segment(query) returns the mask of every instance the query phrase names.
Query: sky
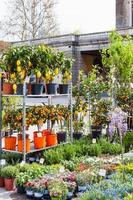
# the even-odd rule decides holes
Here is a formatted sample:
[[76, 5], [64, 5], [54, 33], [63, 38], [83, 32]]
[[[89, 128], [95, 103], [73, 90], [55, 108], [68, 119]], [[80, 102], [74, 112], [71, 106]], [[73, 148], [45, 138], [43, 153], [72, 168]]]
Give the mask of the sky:
[[[84, 33], [88, 33], [104, 31], [111, 30], [115, 28], [115, 0], [57, 0], [57, 4], [55, 10], [55, 12], [60, 30], [60, 34], [75, 33], [73, 32]], [[0, 0], [0, 20], [3, 18], [8, 10], [7, 6], [3, 3], [7, 0]]]
[[58, 0], [58, 4], [57, 6], [56, 13], [58, 17], [58, 20], [60, 25], [61, 31], [65, 33], [65, 32], [69, 33], [73, 32], [78, 31], [82, 33], [98, 32], [101, 31], [111, 30], [115, 28], [115, 0]]

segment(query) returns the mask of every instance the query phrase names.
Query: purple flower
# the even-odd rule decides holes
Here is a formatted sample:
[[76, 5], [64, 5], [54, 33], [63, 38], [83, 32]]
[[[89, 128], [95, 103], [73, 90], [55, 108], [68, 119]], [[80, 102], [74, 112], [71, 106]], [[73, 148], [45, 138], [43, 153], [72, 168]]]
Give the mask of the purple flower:
[[117, 129], [118, 131], [119, 129], [119, 134], [122, 134], [121, 137], [126, 133], [127, 129], [127, 122], [126, 124], [127, 118], [127, 113], [126, 113], [121, 110], [122, 109], [118, 107], [116, 108], [110, 113], [109, 114], [110, 119], [109, 130], [109, 134], [111, 138], [112, 138], [112, 137]]

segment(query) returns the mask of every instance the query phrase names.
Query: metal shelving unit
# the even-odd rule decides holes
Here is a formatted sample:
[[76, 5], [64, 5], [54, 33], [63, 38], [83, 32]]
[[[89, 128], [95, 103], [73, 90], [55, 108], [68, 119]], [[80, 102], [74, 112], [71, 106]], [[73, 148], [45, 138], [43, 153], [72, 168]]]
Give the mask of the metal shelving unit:
[[[54, 105], [59, 104], [66, 105], [70, 106], [71, 115], [70, 120], [70, 131], [69, 129], [70, 135], [70, 142], [73, 142], [73, 136], [72, 117], [72, 95], [72, 83], [69, 84], [69, 93], [67, 94], [60, 94], [50, 95], [46, 94], [38, 95], [27, 95], [26, 92], [26, 83], [23, 84], [23, 95], [2, 95], [2, 89], [1, 78], [0, 81], [0, 151], [3, 152], [11, 152], [21, 154], [23, 155], [23, 159], [26, 163], [26, 155], [32, 153], [38, 152], [44, 150], [44, 149], [48, 149], [56, 147], [59, 145], [63, 145], [67, 143], [69, 143], [68, 142], [60, 144], [54, 145], [56, 146], [47, 147], [40, 149], [34, 149], [32, 146], [30, 152], [26, 152], [26, 107], [38, 104], [43, 104]], [[22, 129], [23, 147], [23, 151], [21, 152], [17, 151], [7, 150], [2, 147], [2, 109], [3, 111], [2, 104], [2, 97], [20, 97], [23, 99], [22, 106], [23, 114]], [[49, 127], [49, 122], [48, 125]], [[17, 150], [17, 145], [16, 148]]]

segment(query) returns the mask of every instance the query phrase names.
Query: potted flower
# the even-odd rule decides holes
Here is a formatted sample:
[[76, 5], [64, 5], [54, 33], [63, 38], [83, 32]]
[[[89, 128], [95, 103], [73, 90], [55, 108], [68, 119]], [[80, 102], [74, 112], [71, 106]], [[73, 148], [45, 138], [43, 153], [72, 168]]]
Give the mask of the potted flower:
[[4, 177], [5, 188], [8, 192], [9, 191], [13, 190], [14, 184], [15, 179], [18, 172], [18, 169], [14, 166], [7, 166], [3, 168], [2, 168], [1, 172], [3, 179]]
[[64, 59], [64, 61], [62, 67], [62, 82], [64, 83], [60, 84], [59, 85], [59, 93], [62, 94], [68, 94], [69, 90], [68, 83], [71, 81], [72, 77], [71, 71], [73, 60], [68, 59]]
[[71, 199], [72, 198], [77, 185], [76, 182], [70, 181], [68, 183], [67, 181], [68, 191], [67, 198]]
[[48, 189], [50, 194], [51, 200], [59, 200], [66, 199], [68, 191], [67, 184], [63, 181], [60, 179], [53, 179], [55, 180], [51, 180], [48, 184]]
[[94, 176], [94, 173], [88, 170], [85, 170], [77, 174], [77, 178], [76, 176], [78, 187], [78, 191], [81, 192], [86, 191], [87, 187], [87, 186], [92, 180]]
[[38, 179], [34, 181], [34, 199], [39, 200], [41, 200], [46, 189], [46, 180], [42, 179]]
[[32, 181], [28, 181], [28, 182], [24, 184], [25, 189], [27, 198], [32, 198], [34, 195], [34, 182]]

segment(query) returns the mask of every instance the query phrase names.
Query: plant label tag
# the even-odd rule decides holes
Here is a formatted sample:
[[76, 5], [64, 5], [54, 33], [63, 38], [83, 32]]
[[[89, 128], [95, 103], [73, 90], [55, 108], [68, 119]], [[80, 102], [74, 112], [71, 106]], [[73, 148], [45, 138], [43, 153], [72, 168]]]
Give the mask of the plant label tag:
[[99, 174], [101, 176], [105, 177], [106, 175], [106, 170], [104, 169], [100, 169]]
[[94, 137], [92, 140], [93, 145], [94, 144], [96, 143], [96, 139]]
[[5, 159], [1, 159], [0, 161], [0, 165], [5, 166], [6, 164], [6, 160]]
[[40, 158], [40, 159], [39, 163], [42, 164], [44, 163], [44, 158]]
[[42, 137], [42, 133], [40, 132], [38, 132], [37, 135], [37, 137]]
[[21, 168], [25, 163], [25, 161], [22, 161], [20, 164]]
[[64, 173], [65, 171], [64, 167], [60, 167], [59, 171], [60, 173]]

